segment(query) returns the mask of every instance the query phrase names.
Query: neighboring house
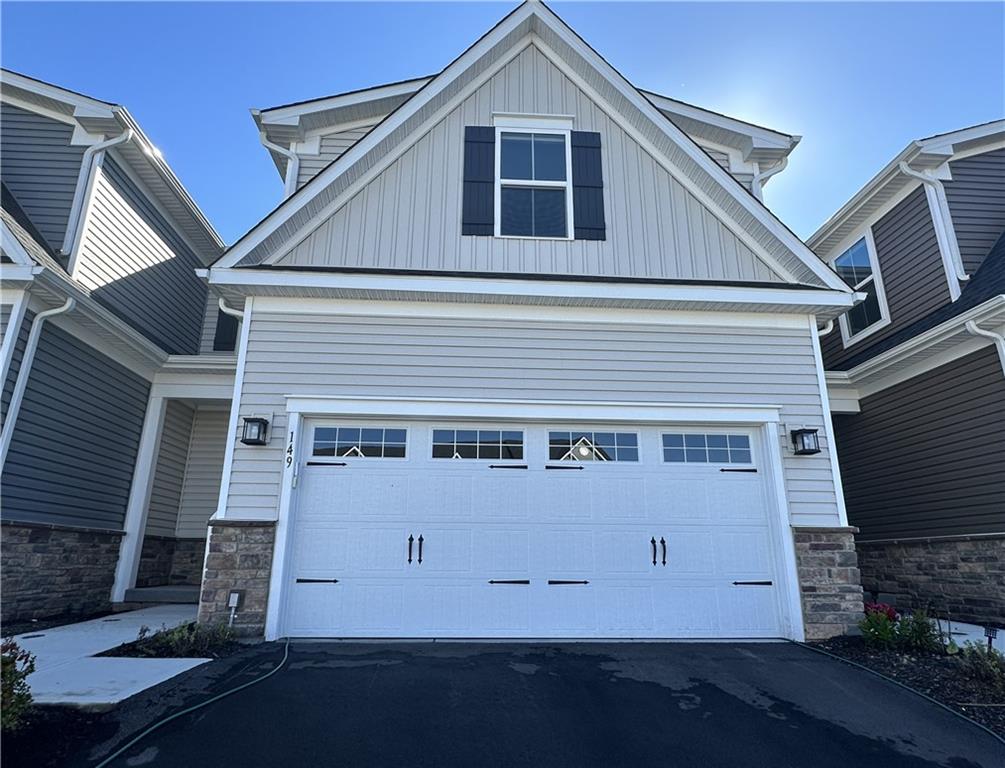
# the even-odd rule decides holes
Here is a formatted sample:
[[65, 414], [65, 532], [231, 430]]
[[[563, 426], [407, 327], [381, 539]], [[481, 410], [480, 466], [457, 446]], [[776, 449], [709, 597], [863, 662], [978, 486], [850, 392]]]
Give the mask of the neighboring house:
[[[226, 252], [124, 110], [13, 75], [4, 75], [4, 103], [52, 120], [53, 154], [8, 183], [16, 205], [4, 217], [5, 366], [13, 383], [10, 452], [4, 468], [4, 599], [16, 594], [15, 616], [171, 599], [199, 600], [202, 621], [232, 620], [242, 633], [265, 636], [574, 638], [823, 637], [843, 632], [861, 617], [862, 592], [840, 484], [818, 331], [862, 299], [759, 202], [761, 186], [783, 167], [798, 139], [635, 88], [546, 7], [523, 3], [435, 76], [255, 112], [255, 120], [286, 184], [286, 200]], [[129, 289], [174, 270], [193, 267], [208, 287], [165, 281], [177, 313], [136, 312]], [[126, 218], [104, 212], [99, 191], [125, 177], [135, 181]], [[53, 368], [76, 356], [96, 360], [69, 385]], [[74, 350], [30, 354], [38, 330]], [[87, 248], [67, 244], [102, 242], [103, 269], [87, 269]], [[39, 199], [48, 170], [65, 164], [65, 180]], [[41, 316], [68, 296], [76, 303], [63, 315]], [[60, 230], [79, 217], [80, 235]], [[70, 212], [53, 215], [59, 194]], [[88, 233], [106, 221], [117, 230]], [[40, 152], [42, 138], [22, 141]]]
[[[3, 187], [0, 260], [3, 380], [0, 501], [2, 525], [2, 615], [4, 622], [65, 613], [88, 613], [108, 608], [114, 583], [148, 585], [187, 584], [193, 601], [200, 582], [208, 519], [214, 508], [222, 468], [227, 412], [233, 384], [235, 320], [218, 323], [217, 301], [194, 271], [221, 255], [223, 243], [126, 109], [10, 72], [1, 72], [0, 171]], [[123, 536], [128, 514], [143, 508], [145, 521], [132, 536]], [[143, 471], [155, 475], [151, 490], [141, 483]], [[145, 455], [148, 468], [136, 472]]]
[[864, 589], [901, 607], [926, 607], [962, 620], [1005, 624], [1005, 165], [1005, 119], [912, 142], [808, 240], [811, 247], [856, 289], [869, 296], [842, 318], [822, 341], [849, 521], [861, 530], [856, 537]]
[[842, 632], [860, 618], [862, 607], [852, 534], [845, 518], [817, 330], [854, 305], [858, 296], [756, 198], [766, 177], [781, 168], [796, 139], [636, 89], [543, 4], [526, 2], [435, 76], [256, 112], [255, 119], [286, 183], [287, 199], [201, 275], [243, 318], [219, 509], [212, 517], [200, 613], [203, 621], [233, 620], [242, 631], [266, 636], [628, 638], [695, 637], [819, 637]]

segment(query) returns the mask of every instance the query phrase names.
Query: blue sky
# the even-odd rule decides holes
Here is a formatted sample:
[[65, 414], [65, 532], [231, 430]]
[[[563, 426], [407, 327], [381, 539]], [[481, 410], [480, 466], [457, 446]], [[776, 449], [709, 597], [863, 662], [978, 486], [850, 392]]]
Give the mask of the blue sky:
[[[766, 203], [799, 235], [806, 237], [911, 140], [1005, 116], [1005, 4], [702, 3], [557, 3], [551, 6], [635, 85], [804, 137], [787, 168], [765, 188]], [[229, 244], [251, 227], [280, 200], [281, 180], [259, 141], [249, 110], [436, 72], [516, 5], [495, 3], [4, 3], [2, 7], [2, 65], [129, 108]]]

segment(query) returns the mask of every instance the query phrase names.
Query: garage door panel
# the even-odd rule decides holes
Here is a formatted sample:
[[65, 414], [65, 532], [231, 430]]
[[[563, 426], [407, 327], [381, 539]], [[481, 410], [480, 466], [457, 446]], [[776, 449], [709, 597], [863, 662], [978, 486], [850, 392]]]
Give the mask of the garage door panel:
[[665, 476], [652, 477], [647, 481], [646, 492], [646, 500], [647, 518], [653, 522], [676, 522], [707, 521], [710, 517], [707, 482], [704, 477], [680, 477], [668, 471]]
[[358, 520], [394, 520], [406, 517], [411, 478], [407, 473], [375, 472], [360, 472], [350, 468], [345, 474], [351, 477], [351, 494], [348, 507], [341, 510], [343, 514]]
[[720, 574], [736, 577], [749, 577], [754, 576], [769, 577], [773, 569], [773, 555], [768, 532], [765, 528], [745, 531], [719, 532], [715, 537], [715, 548], [714, 555], [715, 571]]
[[575, 577], [579, 578], [596, 570], [594, 547], [594, 537], [595, 533], [591, 528], [548, 528], [538, 531], [532, 546], [532, 571], [544, 578], [563, 579]]
[[407, 597], [405, 626], [418, 629], [418, 634], [424, 636], [440, 634], [456, 635], [472, 634], [471, 612], [473, 585], [469, 583], [460, 583], [426, 580], [415, 580], [408, 583], [405, 593]]
[[407, 565], [407, 539], [410, 533], [403, 527], [385, 527], [370, 525], [363, 525], [350, 529], [348, 540], [348, 570], [354, 573], [374, 575], [380, 573], [394, 574], [403, 572]]
[[595, 585], [546, 585], [535, 591], [538, 598], [532, 617], [535, 622], [535, 634], [543, 637], [554, 636], [590, 636], [598, 631], [597, 617], [596, 590]]
[[[576, 478], [588, 481], [592, 510], [592, 519], [599, 523], [642, 522], [647, 519], [645, 481], [643, 477], [606, 477]], [[593, 473], [596, 475], [602, 473], [608, 467], [602, 467]]]
[[493, 527], [478, 535], [480, 540], [478, 548], [478, 569], [490, 578], [516, 578], [526, 576], [529, 572], [531, 556], [531, 532], [526, 529], [501, 529]]
[[670, 575], [680, 574], [710, 576], [715, 573], [715, 567], [713, 535], [710, 531], [669, 531], [667, 537], [667, 570]]
[[411, 516], [429, 519], [452, 520], [463, 520], [470, 519], [472, 515], [472, 476], [458, 473], [418, 473], [414, 474], [410, 485], [409, 512]]
[[602, 575], [639, 575], [648, 574], [654, 569], [651, 536], [647, 537], [643, 529], [624, 531], [603, 531], [596, 534], [597, 550], [597, 572]]
[[659, 636], [669, 637], [684, 636], [713, 637], [720, 634], [718, 590], [713, 586], [690, 585], [674, 586], [663, 584], [654, 596], [654, 606], [655, 628]]
[[404, 585], [400, 582], [370, 582], [354, 579], [346, 585], [344, 634], [360, 636], [392, 636], [399, 633], [403, 630]]
[[504, 584], [490, 585], [486, 583], [478, 586], [473, 592], [473, 601], [471, 609], [472, 627], [482, 627], [488, 636], [514, 636], [527, 635], [530, 630], [531, 601], [532, 589], [530, 585], [518, 585]]
[[[424, 576], [436, 574], [470, 574], [472, 569], [473, 532], [470, 527], [458, 528], [449, 528], [443, 527], [431, 528], [420, 523], [413, 526], [415, 532], [423, 537], [422, 548], [422, 563], [415, 562], [414, 566], [417, 572]], [[416, 542], [415, 556], [417, 559], [419, 550]], [[479, 537], [485, 539], [484, 533], [479, 532]]]
[[290, 633], [294, 635], [303, 634], [311, 635], [325, 632], [342, 626], [344, 619], [342, 613], [345, 590], [341, 584], [323, 583], [297, 583], [290, 590], [288, 611], [290, 618], [287, 625]]
[[[496, 474], [486, 474], [475, 476], [473, 483], [473, 496], [475, 500], [475, 518], [489, 522], [515, 520], [527, 520], [530, 516], [530, 484], [525, 472], [521, 470], [495, 470]], [[492, 473], [493, 469], [485, 472]]]
[[718, 522], [763, 521], [765, 505], [763, 495], [763, 484], [754, 478], [741, 480], [734, 477], [728, 477], [717, 483], [708, 483], [709, 504], [714, 512], [713, 516]]
[[777, 595], [774, 586], [724, 586], [719, 589], [720, 607], [720, 620], [731, 629], [735, 636], [777, 632]]
[[299, 526], [295, 540], [294, 563], [297, 577], [330, 577], [336, 573], [344, 572], [348, 565], [348, 544], [350, 529], [345, 526], [311, 522], [306, 522]]
[[592, 516], [592, 501], [589, 484], [581, 477], [569, 477], [580, 472], [565, 470], [538, 472], [532, 481], [532, 491], [535, 502], [532, 507], [535, 519], [544, 522], [588, 522]]
[[646, 584], [635, 584], [618, 585], [597, 585], [599, 629], [605, 634], [627, 636], [650, 634], [654, 628], [653, 586]]

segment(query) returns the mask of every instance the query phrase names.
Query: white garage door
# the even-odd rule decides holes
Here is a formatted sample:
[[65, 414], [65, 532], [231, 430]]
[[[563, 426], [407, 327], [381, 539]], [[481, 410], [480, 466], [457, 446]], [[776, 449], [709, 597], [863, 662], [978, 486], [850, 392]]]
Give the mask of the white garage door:
[[778, 555], [768, 516], [766, 481], [753, 433], [739, 429], [688, 427], [418, 423], [308, 422], [292, 525], [285, 602], [284, 633], [293, 636], [361, 637], [642, 638], [781, 636]]

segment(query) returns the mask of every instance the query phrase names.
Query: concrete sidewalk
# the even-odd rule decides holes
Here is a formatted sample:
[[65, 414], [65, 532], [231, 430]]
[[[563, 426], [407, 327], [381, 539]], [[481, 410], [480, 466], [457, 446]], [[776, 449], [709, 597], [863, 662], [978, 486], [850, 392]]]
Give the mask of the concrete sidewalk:
[[41, 704], [61, 704], [98, 707], [111, 705], [210, 660], [207, 659], [160, 659], [109, 657], [96, 658], [96, 654], [137, 639], [141, 627], [146, 626], [154, 631], [178, 626], [196, 619], [196, 605], [164, 605], [14, 636], [18, 645], [35, 655], [36, 670], [28, 679], [35, 702]]

